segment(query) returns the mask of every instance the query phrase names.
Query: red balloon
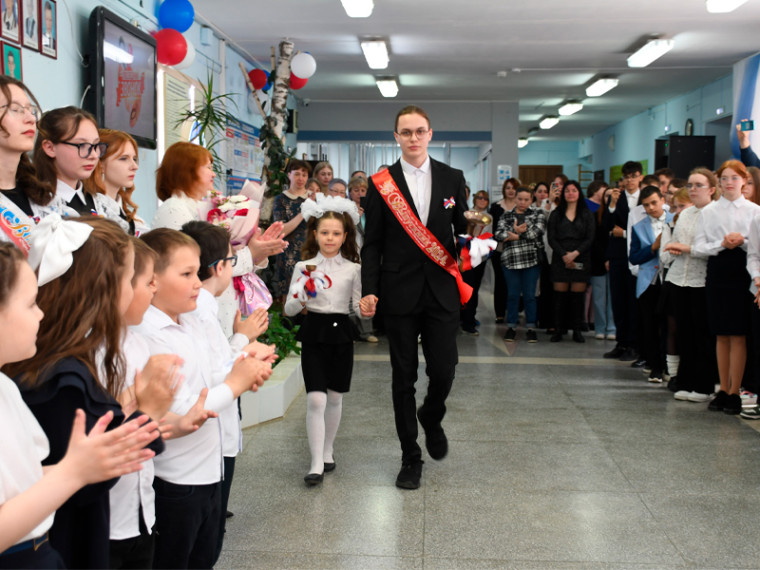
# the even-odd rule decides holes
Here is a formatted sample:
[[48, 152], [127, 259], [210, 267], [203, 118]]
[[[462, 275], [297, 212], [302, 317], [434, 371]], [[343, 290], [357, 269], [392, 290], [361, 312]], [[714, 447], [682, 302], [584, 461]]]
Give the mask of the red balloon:
[[248, 72], [248, 76], [252, 83], [255, 90], [261, 89], [267, 84], [268, 78], [267, 74], [264, 70], [258, 69], [254, 69]]
[[157, 61], [162, 64], [172, 66], [181, 63], [187, 54], [187, 41], [181, 33], [174, 29], [167, 28], [159, 31], [154, 34], [157, 44]]
[[295, 90], [303, 88], [308, 82], [308, 78], [300, 78], [292, 74], [291, 73], [290, 82], [290, 87]]

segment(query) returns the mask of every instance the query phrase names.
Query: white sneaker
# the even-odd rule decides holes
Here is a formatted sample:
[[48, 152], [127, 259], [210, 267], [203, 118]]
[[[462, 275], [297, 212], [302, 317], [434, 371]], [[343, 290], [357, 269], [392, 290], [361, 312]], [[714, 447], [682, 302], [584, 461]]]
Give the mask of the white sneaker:
[[606, 337], [607, 340], [616, 340], [616, 334], [614, 333], [610, 334], [607, 334]]
[[712, 400], [713, 396], [712, 394], [705, 394], [692, 391], [688, 396], [688, 401], [693, 402], [701, 403], [706, 402]]
[[689, 396], [693, 393], [687, 390], [679, 390], [674, 394], [674, 398], [677, 400], [684, 401], [689, 401]]
[[599, 340], [603, 340], [605, 339], [605, 335], [601, 333], [599, 333], [595, 335], [595, 339]]
[[743, 390], [740, 394], [741, 399], [743, 407], [755, 407], [757, 404], [757, 395], [749, 391]]

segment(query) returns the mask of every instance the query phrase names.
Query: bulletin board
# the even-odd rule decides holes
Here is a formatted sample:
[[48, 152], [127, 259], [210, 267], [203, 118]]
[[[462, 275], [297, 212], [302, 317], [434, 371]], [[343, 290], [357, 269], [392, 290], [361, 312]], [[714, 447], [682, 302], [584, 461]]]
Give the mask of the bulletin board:
[[238, 120], [227, 122], [226, 136], [227, 140], [227, 190], [229, 194], [239, 191], [247, 179], [260, 182], [265, 158], [265, 154], [261, 147], [258, 128]]

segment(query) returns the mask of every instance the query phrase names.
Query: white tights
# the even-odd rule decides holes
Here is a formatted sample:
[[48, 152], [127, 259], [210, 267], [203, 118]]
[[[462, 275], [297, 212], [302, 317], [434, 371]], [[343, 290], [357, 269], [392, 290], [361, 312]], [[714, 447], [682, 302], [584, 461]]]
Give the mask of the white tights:
[[341, 419], [343, 394], [328, 389], [327, 393], [316, 391], [307, 393], [307, 404], [306, 423], [308, 440], [312, 458], [309, 473], [323, 473], [325, 462], [334, 463], [333, 450], [333, 445]]

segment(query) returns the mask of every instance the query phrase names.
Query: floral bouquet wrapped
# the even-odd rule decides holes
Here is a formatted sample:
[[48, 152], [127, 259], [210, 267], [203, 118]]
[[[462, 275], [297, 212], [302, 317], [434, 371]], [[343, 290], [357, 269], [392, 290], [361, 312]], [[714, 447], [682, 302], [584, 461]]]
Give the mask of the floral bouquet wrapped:
[[[258, 228], [259, 214], [266, 186], [247, 180], [238, 195], [226, 196], [214, 190], [199, 206], [199, 212], [201, 219], [229, 230], [233, 251], [247, 247], [248, 243]], [[252, 271], [241, 276], [232, 277], [242, 315], [248, 316], [261, 307], [269, 309], [273, 301], [265, 283]]]

